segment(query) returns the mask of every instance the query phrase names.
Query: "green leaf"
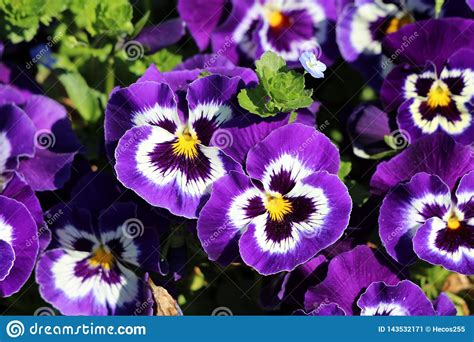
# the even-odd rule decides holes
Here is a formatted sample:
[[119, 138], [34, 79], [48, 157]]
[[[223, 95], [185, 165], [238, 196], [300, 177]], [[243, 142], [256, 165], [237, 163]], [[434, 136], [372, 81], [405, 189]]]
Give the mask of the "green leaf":
[[305, 88], [305, 80], [303, 75], [288, 69], [284, 60], [279, 56], [272, 52], [266, 52], [262, 56], [256, 63], [256, 72], [260, 83], [254, 89], [242, 89], [238, 96], [239, 104], [251, 113], [264, 117], [274, 116], [279, 113], [285, 112], [291, 112], [297, 109], [308, 107], [313, 103], [312, 94], [312, 90]]
[[147, 11], [143, 17], [135, 24], [133, 33], [131, 36], [132, 39], [136, 37], [142, 30], [148, 21], [150, 16], [150, 11]]
[[343, 182], [345, 179], [350, 173], [352, 169], [352, 163], [348, 161], [341, 161], [341, 162], [338, 173], [338, 176]]
[[85, 121], [91, 123], [96, 122], [101, 116], [101, 112], [99, 104], [99, 101], [102, 100], [99, 95], [103, 95], [88, 86], [84, 78], [78, 73], [65, 73], [59, 76], [60, 81], [74, 105], [76, 109], [84, 120]]
[[133, 12], [133, 8], [127, 0], [72, 0], [70, 9], [75, 15], [74, 19], [77, 26], [86, 30], [91, 36], [95, 36], [99, 34], [116, 37], [128, 35], [133, 32], [133, 26], [132, 22]]
[[40, 23], [47, 25], [55, 18], [59, 17], [62, 11], [66, 9], [68, 5], [68, 1], [58, 0], [0, 0], [0, 22], [1, 32], [0, 34], [2, 38], [7, 38], [14, 43], [19, 43], [25, 41], [29, 41], [33, 39], [39, 27]]

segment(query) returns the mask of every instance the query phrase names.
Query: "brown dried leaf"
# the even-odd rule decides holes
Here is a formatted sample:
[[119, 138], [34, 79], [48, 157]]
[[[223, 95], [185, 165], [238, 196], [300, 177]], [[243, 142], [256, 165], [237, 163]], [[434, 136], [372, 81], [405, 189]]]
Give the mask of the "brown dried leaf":
[[178, 316], [182, 315], [182, 313], [177, 302], [169, 293], [166, 289], [160, 286], [155, 285], [151, 279], [149, 279], [149, 285], [152, 291], [152, 294], [156, 304], [156, 309], [155, 316]]

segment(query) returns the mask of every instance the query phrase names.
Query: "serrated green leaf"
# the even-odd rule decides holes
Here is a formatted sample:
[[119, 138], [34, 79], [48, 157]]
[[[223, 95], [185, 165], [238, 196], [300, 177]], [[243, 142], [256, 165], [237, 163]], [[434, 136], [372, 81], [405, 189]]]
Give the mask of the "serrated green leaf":
[[101, 112], [99, 104], [100, 99], [97, 92], [89, 87], [83, 77], [78, 73], [65, 73], [59, 76], [59, 79], [78, 112], [84, 120], [84, 121], [92, 123], [97, 121], [101, 116]]
[[285, 61], [279, 56], [272, 52], [266, 52], [262, 56], [256, 63], [256, 72], [260, 83], [254, 89], [245, 89], [241, 91], [238, 97], [240, 105], [250, 112], [258, 115], [264, 117], [274, 116], [282, 112], [291, 112], [297, 109], [308, 107], [313, 103], [312, 94], [312, 90], [305, 88], [305, 82], [304, 75], [288, 70]]

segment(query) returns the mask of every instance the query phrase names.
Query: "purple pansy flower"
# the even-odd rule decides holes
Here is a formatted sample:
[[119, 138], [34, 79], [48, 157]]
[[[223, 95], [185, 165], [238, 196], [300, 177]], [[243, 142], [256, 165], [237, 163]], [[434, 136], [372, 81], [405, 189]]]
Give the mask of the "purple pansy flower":
[[38, 236], [36, 223], [27, 208], [25, 203], [19, 202], [20, 198], [11, 198], [4, 196], [10, 193], [6, 190], [0, 196], [0, 255], [1, 259], [0, 266], [0, 297], [7, 297], [19, 291], [28, 279], [31, 274], [36, 263], [39, 248], [38, 241]]
[[388, 285], [382, 281], [372, 283], [358, 299], [357, 305], [360, 309], [360, 316], [427, 316], [436, 314], [433, 305], [423, 292], [422, 289], [410, 281], [404, 280], [395, 285]]
[[380, 228], [380, 236], [389, 254], [400, 262], [406, 264], [416, 261], [417, 257], [434, 264], [441, 265], [450, 270], [465, 274], [474, 274], [474, 172], [471, 172], [461, 178], [458, 186], [454, 191], [436, 175], [430, 175], [426, 173], [417, 173], [409, 182], [398, 185], [386, 196], [380, 210], [379, 224]]
[[[246, 158], [246, 168], [248, 176], [238, 172], [233, 172], [217, 181], [214, 185], [211, 197], [202, 210], [198, 220], [198, 235], [204, 248], [210, 259], [225, 262], [237, 258], [239, 254], [245, 263], [264, 275], [293, 270], [313, 257], [320, 251], [335, 242], [342, 234], [347, 225], [352, 204], [347, 189], [336, 175], [339, 165], [339, 157], [337, 149], [325, 136], [314, 129], [300, 124], [290, 124], [276, 130], [251, 149]], [[291, 141], [288, 136], [294, 137]]]
[[16, 90], [8, 86], [0, 86], [0, 92], [3, 91], [0, 101], [0, 109], [2, 118], [0, 124], [0, 145], [1, 149], [0, 156], [0, 186], [7, 183], [14, 171], [18, 171], [31, 187], [36, 191], [43, 191], [60, 189], [70, 177], [70, 168], [74, 157], [80, 149], [80, 145], [73, 131], [65, 109], [58, 103], [53, 100], [41, 95], [31, 95], [27, 100]]
[[445, 134], [437, 133], [420, 139], [406, 149], [401, 153], [388, 161], [384, 161], [378, 165], [376, 171], [372, 177], [370, 184], [372, 193], [378, 195], [383, 195], [388, 192], [391, 188], [404, 181], [408, 181], [416, 174], [420, 172], [424, 172], [438, 176], [446, 184], [447, 184], [452, 190], [459, 178], [474, 169], [474, 156], [471, 147], [462, 145], [456, 142], [449, 136]]
[[387, 110], [398, 110], [397, 121], [400, 128], [409, 133], [411, 142], [421, 137], [441, 131], [451, 135], [458, 141], [464, 144], [471, 144], [474, 140], [474, 111], [472, 103], [474, 96], [474, 21], [456, 18], [450, 19], [422, 21], [404, 27], [397, 32], [385, 38], [384, 46], [387, 53], [398, 65], [389, 74], [383, 85], [381, 96]]
[[401, 276], [390, 260], [383, 254], [364, 245], [360, 245], [350, 251], [342, 253], [332, 259], [329, 264], [327, 276], [321, 283], [311, 288], [306, 292], [305, 299], [305, 309], [310, 312], [324, 304], [336, 303], [347, 315], [355, 315], [361, 311], [357, 308], [356, 303], [362, 292], [374, 282], [383, 281], [387, 284], [394, 285], [398, 283]]
[[336, 9], [335, 2], [330, 1], [312, 0], [285, 1], [265, 0], [233, 0], [231, 12], [224, 23], [215, 30], [211, 38], [214, 52], [220, 51], [232, 61], [237, 63], [242, 57], [246, 59], [255, 60], [266, 51], [273, 51], [277, 53], [290, 63], [297, 63], [301, 53], [307, 50], [318, 50], [321, 46], [325, 53], [320, 57], [324, 63], [330, 64], [338, 52], [335, 43], [333, 25], [336, 19]]
[[224, 76], [214, 75], [196, 80], [190, 84], [187, 93], [187, 109], [178, 108], [177, 97], [167, 84], [148, 81], [135, 83], [128, 87], [113, 92], [107, 105], [105, 130], [107, 143], [112, 146], [119, 141], [115, 153], [116, 163], [115, 168], [119, 180], [128, 188], [132, 189], [152, 205], [165, 208], [176, 215], [195, 219], [199, 210], [209, 193], [211, 183], [233, 170], [241, 170], [240, 166], [218, 148], [210, 145], [216, 131], [238, 114], [235, 100], [240, 87], [240, 78], [229, 78]]
[[53, 243], [40, 259], [36, 271], [36, 279], [40, 287], [41, 296], [65, 315], [116, 315], [151, 314], [153, 307], [151, 293], [147, 283], [147, 275], [140, 276], [135, 272], [140, 268], [149, 271], [158, 271], [159, 246], [156, 234], [138, 218], [136, 206], [131, 203], [116, 203], [100, 214], [97, 226], [93, 223], [90, 211], [73, 206], [61, 206], [61, 211], [53, 210], [61, 213], [51, 227], [54, 235]]

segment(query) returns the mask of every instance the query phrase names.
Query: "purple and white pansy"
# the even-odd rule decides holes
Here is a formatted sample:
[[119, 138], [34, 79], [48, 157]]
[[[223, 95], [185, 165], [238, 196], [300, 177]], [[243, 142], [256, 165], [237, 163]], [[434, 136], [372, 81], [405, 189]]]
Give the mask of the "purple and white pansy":
[[292, 1], [270, 0], [247, 0], [241, 1], [233, 0], [232, 5], [232, 11], [224, 23], [215, 29], [211, 38], [213, 51], [222, 51], [224, 55], [234, 62], [244, 59], [251, 60], [258, 58], [266, 51], [273, 51], [277, 53], [290, 63], [297, 63], [300, 56], [303, 51], [319, 50], [322, 46], [324, 53], [321, 58], [324, 63], [330, 64], [337, 55], [337, 48], [335, 44], [334, 30], [332, 28], [336, 20], [336, 2], [320, 0], [302, 0]]
[[433, 305], [423, 292], [422, 289], [410, 281], [404, 280], [395, 285], [388, 285], [383, 282], [375, 282], [370, 285], [360, 297], [357, 302], [357, 305], [360, 309], [360, 316], [425, 316], [436, 315]]
[[[432, 303], [423, 292], [420, 287], [408, 280], [402, 280], [404, 276], [399, 265], [394, 265], [393, 261], [379, 251], [371, 249], [367, 246], [361, 245], [349, 251], [340, 254], [330, 261], [326, 278], [320, 283], [308, 289], [305, 298], [305, 307], [309, 315], [350, 315], [373, 316], [389, 315], [397, 316], [436, 315], [455, 315], [456, 311], [450, 299], [443, 293]], [[300, 309], [299, 314], [305, 314]]]
[[[339, 156], [336, 147], [323, 135], [313, 128], [299, 124], [289, 124], [274, 131], [249, 151], [246, 160], [246, 174], [234, 171], [215, 182], [211, 196], [201, 211], [198, 221], [198, 235], [204, 248], [210, 259], [224, 263], [234, 260], [240, 256], [245, 263], [265, 275], [292, 270], [313, 257], [320, 251], [338, 240], [347, 226], [352, 204], [347, 189], [336, 175], [339, 167]], [[295, 139], [288, 139], [290, 133]]]
[[216, 131], [238, 114], [234, 104], [235, 98], [240, 88], [240, 78], [230, 78], [218, 75], [213, 75], [196, 80], [189, 85], [186, 97], [188, 108], [184, 110], [178, 106], [177, 97], [167, 84], [148, 81], [136, 83], [126, 88], [117, 90], [111, 95], [106, 112], [106, 139], [108, 144], [114, 145], [119, 141], [115, 153], [116, 163], [115, 168], [119, 180], [127, 187], [133, 190], [152, 205], [166, 208], [173, 214], [190, 218], [196, 218], [201, 205], [209, 195], [211, 183], [233, 170], [240, 171], [241, 166], [217, 148], [212, 146], [213, 136]]
[[401, 263], [413, 263], [418, 257], [433, 264], [441, 265], [450, 270], [464, 274], [474, 274], [474, 173], [472, 171], [460, 179], [458, 186], [453, 190], [437, 176], [424, 173], [418, 173], [408, 182], [396, 186], [386, 197], [381, 207], [379, 220], [380, 230], [380, 236], [389, 254]]
[[146, 226], [143, 221], [137, 218], [136, 206], [131, 203], [116, 203], [101, 213], [98, 224], [94, 225], [89, 211], [78, 207], [62, 207], [62, 214], [51, 226], [55, 238], [49, 248], [40, 258], [36, 271], [36, 277], [43, 299], [50, 303], [65, 315], [128, 315], [139, 314], [148, 315], [152, 313], [153, 302], [148, 284], [148, 275], [137, 271], [158, 271], [159, 255], [159, 245], [155, 231]]
[[399, 127], [408, 133], [412, 142], [423, 136], [439, 132], [445, 132], [460, 142], [467, 145], [474, 141], [474, 109], [473, 104], [474, 92], [474, 23], [470, 20], [454, 18], [450, 19], [422, 21], [404, 27], [384, 40], [384, 46], [388, 55], [395, 56], [394, 61], [398, 64], [388, 75], [383, 85], [381, 95], [387, 110], [398, 110], [397, 119]]
[[0, 266], [0, 297], [7, 297], [19, 291], [29, 278], [35, 265], [39, 249], [37, 226], [26, 205], [12, 198], [7, 197], [2, 194], [0, 197], [0, 255], [1, 259]]

